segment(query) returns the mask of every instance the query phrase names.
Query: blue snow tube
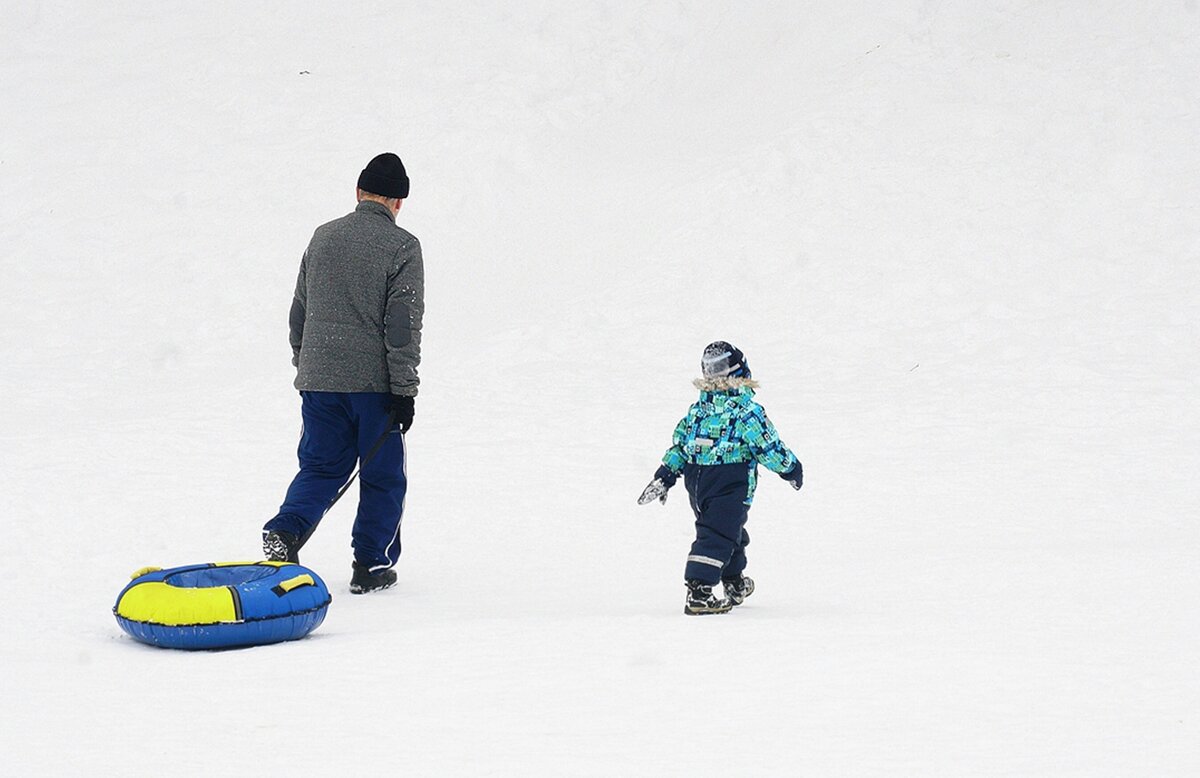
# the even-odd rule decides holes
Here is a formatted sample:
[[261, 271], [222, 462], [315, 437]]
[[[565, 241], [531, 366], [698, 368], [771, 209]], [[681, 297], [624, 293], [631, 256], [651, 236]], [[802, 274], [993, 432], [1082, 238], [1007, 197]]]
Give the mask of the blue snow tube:
[[332, 599], [325, 584], [314, 571], [293, 563], [264, 561], [201, 564], [167, 569], [145, 568], [134, 573], [131, 582], [120, 592], [113, 610], [120, 627], [138, 641], [157, 646], [184, 649], [213, 649], [274, 643], [302, 638], [321, 624]]

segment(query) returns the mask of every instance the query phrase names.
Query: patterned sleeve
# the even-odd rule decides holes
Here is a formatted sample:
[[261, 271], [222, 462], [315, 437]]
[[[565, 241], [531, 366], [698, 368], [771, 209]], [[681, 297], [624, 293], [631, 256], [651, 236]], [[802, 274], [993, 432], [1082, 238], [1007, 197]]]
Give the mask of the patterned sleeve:
[[673, 445], [665, 452], [662, 461], [673, 473], [680, 473], [687, 461], [682, 445], [685, 440], [690, 418], [685, 416], [677, 425], [673, 434]]
[[743, 438], [757, 462], [775, 473], [788, 473], [796, 466], [797, 459], [780, 438], [774, 426], [766, 415], [761, 406], [755, 405], [752, 413], [745, 416]]

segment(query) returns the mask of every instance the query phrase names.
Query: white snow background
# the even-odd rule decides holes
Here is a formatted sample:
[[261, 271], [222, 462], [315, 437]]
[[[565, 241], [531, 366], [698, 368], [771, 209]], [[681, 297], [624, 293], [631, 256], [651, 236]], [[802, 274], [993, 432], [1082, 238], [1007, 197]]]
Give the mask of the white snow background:
[[[0, 32], [0, 462], [4, 609], [0, 622], [0, 772], [6, 775], [332, 774], [633, 776], [896, 775], [1200, 775], [1200, 413], [1200, 9], [1188, 2], [512, 3], [4, 2]], [[135, 568], [259, 558], [259, 532], [294, 474], [299, 418], [286, 324], [298, 260], [315, 226], [352, 210], [356, 173], [385, 149], [403, 156], [413, 183], [399, 220], [425, 247], [428, 305], [398, 587], [366, 598], [348, 595], [354, 492], [331, 512], [303, 554], [335, 596], [324, 625], [303, 641], [234, 651], [185, 652], [144, 647], [119, 631], [110, 608]], [[681, 486], [663, 507], [634, 504], [689, 402], [702, 346], [719, 337], [741, 346], [763, 386], [758, 397], [807, 470], [803, 492], [765, 475], [748, 523], [755, 596], [727, 617], [683, 617], [682, 570], [693, 526]]]

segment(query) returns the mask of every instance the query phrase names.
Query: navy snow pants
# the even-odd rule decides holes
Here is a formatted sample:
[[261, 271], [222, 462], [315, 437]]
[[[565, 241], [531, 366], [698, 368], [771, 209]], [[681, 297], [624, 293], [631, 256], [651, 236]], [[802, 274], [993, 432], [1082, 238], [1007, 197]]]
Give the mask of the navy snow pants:
[[745, 503], [749, 486], [750, 463], [736, 463], [720, 465], [685, 465], [683, 472], [685, 484], [696, 519], [696, 537], [687, 560], [684, 579], [697, 580], [707, 584], [715, 584], [723, 578], [737, 578], [746, 566], [745, 548], [749, 543], [749, 536], [745, 529], [749, 507]]
[[[300, 469], [291, 484], [278, 514], [264, 526], [264, 531], [275, 530], [288, 532], [306, 540], [317, 527], [338, 491], [350, 478], [357, 463], [368, 455], [388, 427], [390, 419], [390, 395], [386, 393], [301, 392], [303, 429], [298, 451]], [[352, 544], [356, 562], [375, 571], [396, 565], [401, 552], [400, 529], [407, 486], [404, 437], [397, 426], [391, 432], [370, 461], [361, 466], [359, 477], [359, 505], [352, 531]]]

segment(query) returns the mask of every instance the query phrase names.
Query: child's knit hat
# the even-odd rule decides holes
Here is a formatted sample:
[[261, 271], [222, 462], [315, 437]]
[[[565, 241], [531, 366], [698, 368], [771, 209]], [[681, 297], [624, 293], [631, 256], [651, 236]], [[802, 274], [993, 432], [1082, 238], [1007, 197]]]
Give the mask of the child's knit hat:
[[751, 378], [751, 372], [743, 353], [734, 346], [724, 341], [716, 341], [705, 347], [701, 363], [702, 374], [704, 378], [722, 378], [726, 377]]

